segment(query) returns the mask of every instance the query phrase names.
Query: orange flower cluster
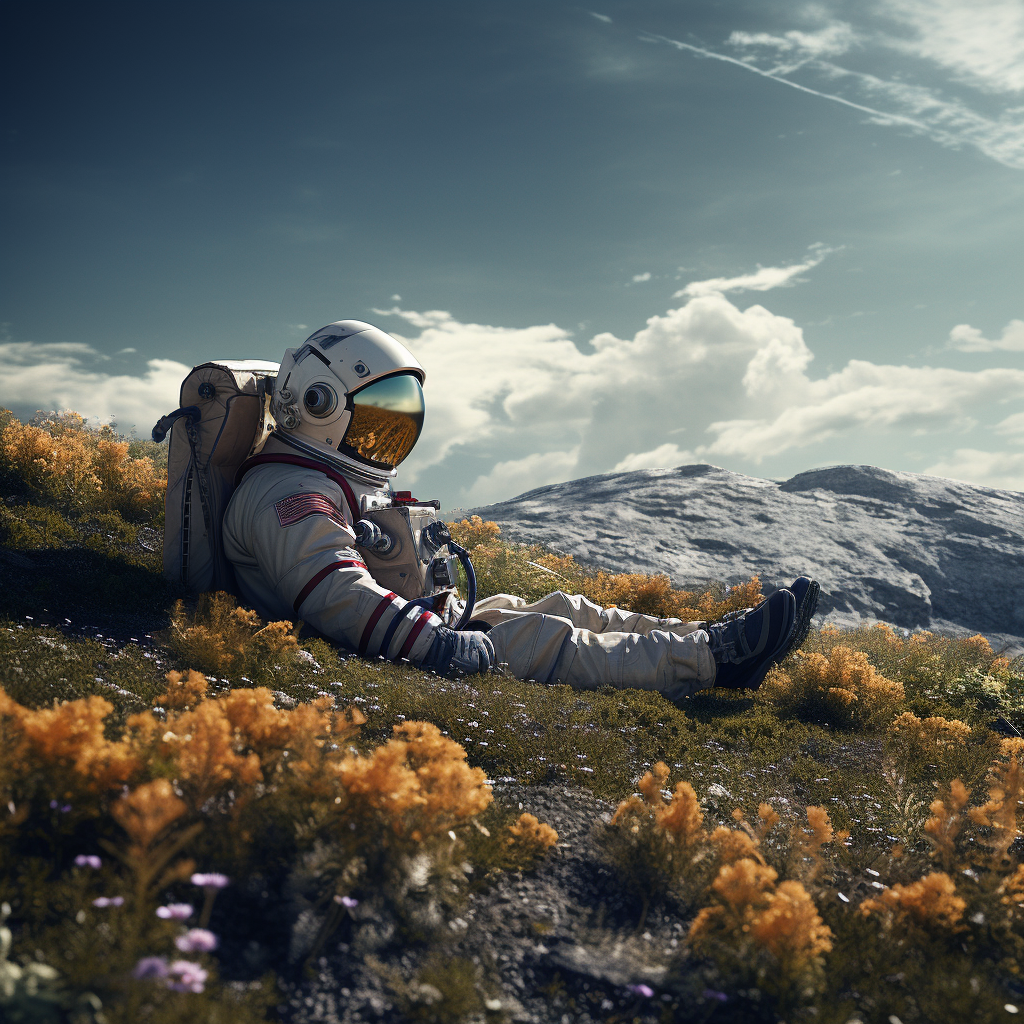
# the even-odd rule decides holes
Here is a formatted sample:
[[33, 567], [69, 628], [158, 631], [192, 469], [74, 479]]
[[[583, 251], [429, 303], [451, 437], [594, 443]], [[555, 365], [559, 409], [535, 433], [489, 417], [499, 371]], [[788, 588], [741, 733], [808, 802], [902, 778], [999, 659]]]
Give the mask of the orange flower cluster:
[[991, 849], [991, 866], [998, 871], [1008, 861], [1010, 848], [1016, 838], [1021, 835], [1020, 816], [1024, 803], [1024, 767], [1019, 763], [1015, 754], [1011, 754], [1008, 762], [994, 762], [989, 777], [988, 801], [980, 807], [971, 808], [969, 814], [973, 823], [991, 829], [990, 835], [980, 840]]
[[366, 720], [357, 709], [338, 713], [330, 696], [288, 711], [275, 708], [272, 693], [266, 688], [232, 690], [216, 700], [205, 699], [206, 681], [198, 672], [168, 673], [168, 691], [160, 697], [168, 711], [165, 723], [148, 711], [129, 717], [123, 738], [112, 741], [105, 736], [105, 720], [114, 709], [108, 701], [95, 696], [36, 710], [21, 706], [0, 689], [0, 736], [5, 748], [5, 766], [14, 778], [27, 779], [43, 773], [65, 798], [82, 791], [98, 795], [136, 780], [154, 760], [168, 766], [194, 808], [233, 785], [239, 787], [239, 793], [284, 771], [311, 790], [335, 789], [335, 781], [322, 770], [324, 762], [347, 757], [340, 745]]
[[165, 638], [169, 645], [184, 662], [213, 674], [244, 673], [257, 663], [290, 657], [298, 650], [295, 626], [289, 621], [274, 622], [264, 625], [256, 612], [239, 606], [233, 596], [223, 592], [201, 594], [194, 612], [190, 612], [182, 601], [176, 601]]
[[531, 860], [547, 851], [557, 843], [558, 833], [550, 826], [541, 822], [531, 813], [522, 813], [515, 823], [509, 827], [510, 836], [505, 842], [510, 846], [515, 847], [523, 859]]
[[770, 672], [762, 689], [765, 697], [778, 706], [780, 712], [849, 727], [879, 719], [894, 711], [904, 698], [904, 686], [879, 674], [869, 662], [866, 654], [837, 644], [826, 656], [816, 652], [799, 652], [790, 673], [776, 668]]
[[788, 880], [776, 884], [778, 876], [774, 869], [747, 855], [721, 866], [711, 888], [718, 902], [699, 911], [690, 929], [689, 939], [695, 949], [725, 963], [754, 964], [760, 951], [769, 954], [768, 976], [762, 979], [773, 987], [784, 988], [811, 970], [821, 966], [821, 956], [832, 949], [832, 932], [822, 920], [809, 894], [800, 882]]
[[111, 813], [133, 842], [143, 849], [148, 849], [167, 828], [186, 813], [187, 805], [176, 796], [170, 782], [165, 779], [158, 779], [142, 785], [125, 795], [113, 805]]
[[464, 519], [459, 522], [449, 524], [451, 535], [456, 542], [470, 551], [481, 545], [486, 545], [496, 540], [501, 531], [499, 525], [492, 521], [485, 521], [478, 515], [473, 515], [468, 519]]
[[965, 745], [971, 733], [970, 725], [958, 720], [951, 720], [938, 716], [920, 719], [911, 712], [904, 712], [891, 723], [889, 730], [891, 734], [924, 751], [934, 753], [946, 748]]
[[632, 796], [621, 802], [611, 822], [612, 826], [624, 825], [633, 834], [638, 834], [644, 824], [651, 825], [682, 853], [691, 852], [708, 838], [703, 828], [703, 816], [697, 797], [689, 782], [679, 781], [670, 800], [666, 802], [661, 792], [669, 776], [668, 766], [663, 762], [658, 762], [643, 776], [638, 785], [643, 797]]
[[922, 631], [906, 636], [883, 622], [869, 627], [845, 631], [829, 625], [824, 626], [819, 637], [820, 648], [826, 655], [835, 645], [844, 644], [864, 651], [884, 675], [906, 679], [933, 678], [937, 675], [959, 676], [972, 668], [988, 673], [1002, 673], [1011, 666], [1006, 658], [996, 657], [988, 641], [980, 635], [958, 639]]
[[957, 930], [967, 904], [963, 898], [956, 895], [955, 884], [946, 872], [934, 872], [909, 885], [895, 885], [877, 897], [865, 900], [860, 904], [859, 912], [863, 915], [878, 915], [887, 929], [897, 926], [914, 925], [926, 930], [941, 929], [952, 931]]
[[957, 866], [956, 841], [967, 820], [963, 812], [971, 793], [964, 785], [960, 779], [954, 779], [946, 790], [930, 804], [931, 817], [926, 821], [924, 828], [926, 837], [933, 847], [933, 854], [947, 869], [953, 869]]
[[394, 727], [394, 737], [366, 757], [348, 756], [333, 766], [344, 793], [339, 810], [348, 818], [364, 819], [372, 815], [383, 817], [396, 838], [418, 842], [430, 836], [440, 834], [480, 813], [491, 803], [492, 797], [484, 772], [467, 764], [465, 751], [459, 744], [444, 736], [434, 724], [421, 722], [408, 722]]
[[807, 881], [814, 881], [825, 868], [825, 861], [821, 852], [823, 845], [849, 838], [850, 833], [844, 830], [836, 832], [833, 828], [828, 814], [824, 807], [811, 805], [806, 808], [808, 826], [804, 828], [794, 826], [790, 834], [792, 850], [800, 866], [800, 870]]
[[669, 578], [664, 575], [624, 574], [608, 574], [599, 572], [587, 578], [580, 591], [596, 603], [606, 607], [614, 606], [661, 617], [675, 617], [687, 622], [714, 621], [731, 611], [755, 605], [762, 599], [760, 582], [756, 576], [747, 582], [731, 588], [723, 599], [716, 598], [710, 592], [702, 594], [672, 588]]
[[577, 564], [572, 556], [557, 555], [534, 546], [504, 544], [499, 538], [499, 524], [475, 516], [450, 526], [454, 539], [471, 551], [482, 588], [481, 593], [512, 592], [535, 598], [554, 589], [570, 589], [605, 607], [619, 607], [659, 617], [675, 617], [687, 622], [714, 620], [731, 611], [757, 604], [762, 598], [759, 578], [731, 588], [723, 598], [675, 589], [666, 575], [595, 572]]
[[139, 751], [129, 742], [108, 740], [104, 733], [104, 722], [114, 707], [102, 698], [94, 696], [36, 710], [21, 706], [0, 689], [0, 741], [3, 745], [5, 765], [15, 777], [24, 782], [44, 770], [60, 788], [57, 792], [67, 798], [82, 791], [97, 794], [127, 783], [141, 771], [144, 763]]
[[67, 508], [116, 510], [132, 517], [160, 515], [167, 478], [158, 472], [149, 458], [128, 458], [129, 442], [118, 439], [109, 425], [97, 430], [88, 429], [79, 413], [66, 412], [46, 418], [39, 425], [23, 424], [6, 410], [0, 410], [0, 466], [18, 474], [39, 495]]
[[307, 791], [324, 796], [335, 787], [324, 765], [347, 756], [340, 746], [365, 720], [359, 710], [335, 711], [333, 698], [327, 697], [287, 710], [275, 708], [273, 694], [268, 688], [234, 689], [216, 699], [204, 699], [205, 679], [193, 670], [183, 676], [176, 672], [168, 673], [169, 690], [159, 698], [167, 708], [166, 722], [160, 722], [148, 711], [128, 719], [129, 730], [142, 742], [148, 743], [149, 755], [168, 762], [193, 809], [232, 787], [236, 792], [236, 804], [243, 803], [252, 786], [285, 778], [302, 784]]

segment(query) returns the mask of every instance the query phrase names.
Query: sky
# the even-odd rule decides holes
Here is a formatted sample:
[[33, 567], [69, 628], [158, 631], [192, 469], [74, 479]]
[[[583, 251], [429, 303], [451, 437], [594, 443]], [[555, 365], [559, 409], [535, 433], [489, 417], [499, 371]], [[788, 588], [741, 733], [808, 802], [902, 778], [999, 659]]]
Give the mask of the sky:
[[829, 464], [868, 464], [1024, 491], [1024, 0], [839, 0], [810, 4], [745, 0], [624, 0], [591, 7], [551, 0], [316, 2], [5, 3], [0, 6], [5, 52], [0, 132], [0, 402], [25, 419], [40, 409], [70, 408], [145, 436], [158, 416], [178, 405], [178, 386], [190, 367], [215, 357], [274, 359], [335, 319], [364, 319], [403, 339], [427, 370], [425, 431], [395, 484], [463, 509], [508, 498], [542, 485], [599, 473], [702, 462], [773, 480]]

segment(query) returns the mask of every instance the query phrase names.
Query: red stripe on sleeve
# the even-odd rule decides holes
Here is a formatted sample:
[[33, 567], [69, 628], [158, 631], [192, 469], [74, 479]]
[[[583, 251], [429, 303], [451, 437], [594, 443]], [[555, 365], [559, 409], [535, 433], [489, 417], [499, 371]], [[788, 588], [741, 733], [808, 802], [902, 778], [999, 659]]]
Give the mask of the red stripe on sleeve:
[[369, 641], [374, 629], [385, 611], [389, 608], [397, 597], [395, 593], [389, 592], [381, 601], [370, 617], [364, 629], [359, 645], [358, 652], [360, 656], [365, 656]]
[[303, 603], [317, 586], [331, 573], [338, 569], [352, 567], [367, 568], [364, 562], [356, 559], [348, 559], [335, 562], [318, 571], [304, 586], [293, 603], [294, 611], [297, 615]]
[[407, 659], [410, 652], [419, 634], [433, 616], [433, 613], [429, 611], [424, 611], [412, 628], [404, 643], [397, 660]]

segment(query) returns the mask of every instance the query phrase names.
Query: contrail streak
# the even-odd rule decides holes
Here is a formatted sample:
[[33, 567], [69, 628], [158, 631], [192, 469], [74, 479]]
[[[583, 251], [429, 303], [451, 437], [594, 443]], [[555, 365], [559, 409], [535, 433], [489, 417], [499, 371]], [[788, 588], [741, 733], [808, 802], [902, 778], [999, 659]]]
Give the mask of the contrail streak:
[[765, 71], [748, 62], [653, 33], [640, 36], [642, 41], [657, 41], [713, 59], [736, 65], [760, 76], [785, 85], [808, 94], [836, 102], [851, 108], [888, 121], [901, 123], [928, 134], [935, 134], [934, 127], [905, 116], [886, 112], [855, 103], [837, 95], [825, 93], [802, 85], [793, 81]]

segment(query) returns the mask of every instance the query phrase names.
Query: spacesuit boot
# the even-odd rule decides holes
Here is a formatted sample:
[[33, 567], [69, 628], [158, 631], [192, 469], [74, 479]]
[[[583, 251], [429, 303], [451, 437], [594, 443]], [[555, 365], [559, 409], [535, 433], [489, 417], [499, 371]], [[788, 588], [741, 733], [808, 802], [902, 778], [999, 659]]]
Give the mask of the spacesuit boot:
[[719, 687], [757, 689], [768, 670], [789, 647], [795, 630], [797, 603], [793, 593], [783, 588], [747, 613], [732, 620], [713, 624], [707, 627], [708, 645], [717, 665], [715, 685]]

